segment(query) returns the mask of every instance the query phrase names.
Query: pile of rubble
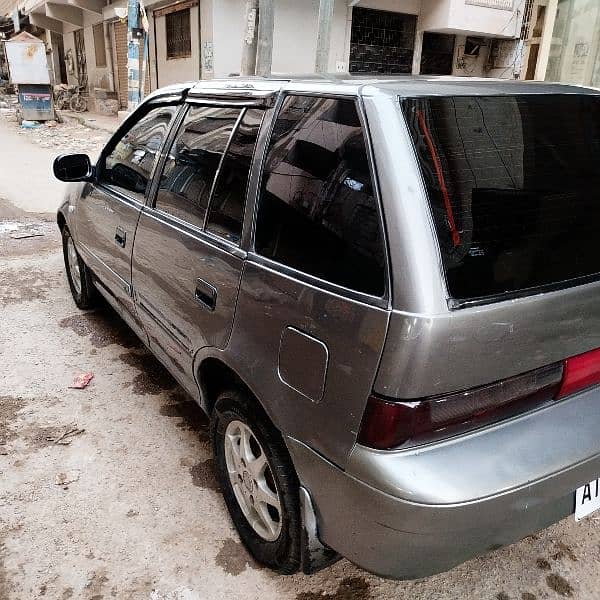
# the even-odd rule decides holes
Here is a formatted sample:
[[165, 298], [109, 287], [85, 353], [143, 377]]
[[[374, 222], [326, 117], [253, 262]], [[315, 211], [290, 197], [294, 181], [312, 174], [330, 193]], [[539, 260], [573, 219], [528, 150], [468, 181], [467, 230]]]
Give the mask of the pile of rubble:
[[19, 126], [14, 105], [6, 106], [4, 102], [0, 109], [0, 118], [12, 124], [19, 134], [27, 137], [31, 142], [36, 143], [45, 148], [55, 148], [62, 153], [79, 153], [96, 154], [103, 145], [110, 134], [105, 131], [88, 128], [75, 121], [60, 123], [55, 121], [33, 122], [27, 127]]

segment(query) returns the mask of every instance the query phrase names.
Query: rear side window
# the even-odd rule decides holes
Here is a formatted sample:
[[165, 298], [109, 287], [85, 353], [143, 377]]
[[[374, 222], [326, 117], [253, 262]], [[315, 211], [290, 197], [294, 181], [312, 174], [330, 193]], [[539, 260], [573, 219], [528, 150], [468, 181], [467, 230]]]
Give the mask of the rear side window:
[[261, 188], [261, 196], [256, 229], [256, 249], [258, 253], [291, 267], [336, 284], [371, 295], [383, 296], [385, 285], [384, 255], [379, 215], [369, 168], [364, 136], [354, 100], [295, 96], [288, 96], [275, 123], [267, 155]]
[[260, 109], [246, 109], [232, 138], [219, 173], [213, 196], [210, 202], [209, 216], [207, 223], [207, 230], [236, 243], [240, 240], [246, 200], [247, 186], [254, 150], [264, 111]]
[[164, 106], [151, 109], [118, 140], [111, 151], [105, 157], [104, 164], [99, 177], [100, 182], [114, 187], [143, 202], [153, 168], [158, 156], [159, 151], [168, 132], [170, 124], [179, 107], [175, 106]]
[[156, 208], [201, 228], [204, 224], [204, 220], [211, 191], [217, 170], [236, 121], [240, 113], [239, 109], [191, 106], [170, 148], [161, 176], [155, 204]]
[[459, 302], [519, 292], [550, 285], [561, 285], [600, 275], [600, 254], [597, 249], [600, 226], [600, 203], [597, 192], [600, 181], [600, 97], [588, 95], [547, 95], [537, 94], [494, 97], [438, 97], [403, 100], [402, 106], [415, 146], [432, 209], [450, 295]]

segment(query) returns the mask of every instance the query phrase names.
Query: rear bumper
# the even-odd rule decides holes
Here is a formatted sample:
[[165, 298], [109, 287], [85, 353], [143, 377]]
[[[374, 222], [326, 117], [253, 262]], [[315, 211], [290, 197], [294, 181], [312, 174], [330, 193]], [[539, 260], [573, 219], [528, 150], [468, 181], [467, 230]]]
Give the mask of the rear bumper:
[[600, 475], [600, 392], [593, 390], [535, 412], [468, 436], [410, 451], [379, 452], [357, 446], [353, 451], [345, 473], [300, 442], [287, 440], [302, 484], [310, 490], [317, 513], [319, 536], [322, 542], [364, 569], [386, 577], [409, 579], [423, 577], [446, 570], [474, 556], [514, 542], [574, 512], [574, 489]]

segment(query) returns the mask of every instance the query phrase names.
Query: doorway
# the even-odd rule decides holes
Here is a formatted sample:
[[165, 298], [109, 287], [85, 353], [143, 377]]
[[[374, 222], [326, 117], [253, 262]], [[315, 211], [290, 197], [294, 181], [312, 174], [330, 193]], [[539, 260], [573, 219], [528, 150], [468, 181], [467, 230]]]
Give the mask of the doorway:
[[79, 86], [81, 86], [85, 90], [87, 90], [88, 83], [87, 66], [86, 58], [84, 37], [83, 29], [74, 31], [74, 38], [76, 59], [78, 79]]

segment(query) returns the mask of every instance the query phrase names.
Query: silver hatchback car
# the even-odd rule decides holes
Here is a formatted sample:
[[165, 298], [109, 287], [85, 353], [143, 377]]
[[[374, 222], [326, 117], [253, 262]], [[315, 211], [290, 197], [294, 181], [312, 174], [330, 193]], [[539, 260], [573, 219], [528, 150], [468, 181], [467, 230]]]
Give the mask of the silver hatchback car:
[[343, 556], [371, 572], [394, 578], [416, 578], [443, 571], [475, 555], [506, 545], [571, 514], [577, 521], [600, 506], [600, 254], [597, 247], [600, 215], [600, 96], [593, 90], [548, 84], [435, 78], [353, 79], [355, 78], [234, 79], [173, 86], [152, 93], [111, 138], [94, 166], [86, 155], [59, 156], [53, 168], [58, 179], [74, 182], [58, 212], [68, 279], [77, 306], [86, 310], [102, 294], [210, 417], [217, 473], [229, 511], [245, 545], [258, 560], [282, 573], [312, 572]]

